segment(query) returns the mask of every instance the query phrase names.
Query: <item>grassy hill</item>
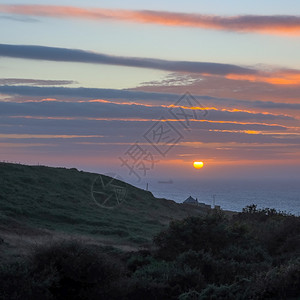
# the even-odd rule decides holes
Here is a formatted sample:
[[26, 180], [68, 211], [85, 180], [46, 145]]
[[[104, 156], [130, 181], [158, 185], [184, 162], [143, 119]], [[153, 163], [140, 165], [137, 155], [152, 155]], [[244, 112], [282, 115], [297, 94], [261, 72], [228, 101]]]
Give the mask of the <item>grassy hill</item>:
[[[198, 207], [182, 205], [169, 200], [155, 198], [151, 193], [106, 176], [78, 171], [74, 169], [52, 168], [40, 166], [27, 166], [1, 163], [0, 168], [0, 299], [30, 300], [41, 299], [49, 300], [138, 299], [204, 299], [300, 299], [300, 218], [270, 208], [258, 209], [256, 205], [251, 205], [230, 217], [225, 213], [214, 210], [209, 214]], [[108, 209], [103, 206], [121, 201], [120, 195], [127, 195], [122, 204]]]
[[[148, 243], [152, 237], [166, 227], [171, 219], [181, 219], [189, 216], [205, 214], [207, 213], [199, 208], [178, 204], [169, 200], [155, 198], [151, 193], [117, 180], [118, 185], [126, 187], [126, 198], [120, 205], [110, 209], [99, 206], [92, 196], [92, 187], [99, 174], [85, 172], [74, 169], [56, 168], [41, 166], [30, 166], [0, 162], [0, 237], [13, 248], [20, 247], [25, 247], [26, 244], [43, 242], [48, 239], [71, 237], [96, 241], [105, 245], [119, 246], [125, 248], [135, 247]], [[102, 179], [107, 182], [113, 179], [102, 175]], [[98, 183], [97, 191], [102, 188]]]

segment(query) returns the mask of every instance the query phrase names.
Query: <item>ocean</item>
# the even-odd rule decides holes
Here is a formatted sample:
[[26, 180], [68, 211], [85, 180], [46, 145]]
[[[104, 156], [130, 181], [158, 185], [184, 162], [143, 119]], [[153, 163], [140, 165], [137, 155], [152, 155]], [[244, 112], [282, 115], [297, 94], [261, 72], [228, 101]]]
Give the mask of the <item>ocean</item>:
[[223, 210], [241, 211], [247, 205], [255, 204], [260, 208], [273, 208], [300, 216], [300, 184], [299, 180], [222, 180], [191, 180], [181, 179], [162, 181], [150, 179], [148, 185], [148, 190], [152, 192], [155, 197], [169, 199], [181, 203], [189, 196], [197, 198], [199, 202], [211, 205], [215, 202], [215, 205], [220, 205]]

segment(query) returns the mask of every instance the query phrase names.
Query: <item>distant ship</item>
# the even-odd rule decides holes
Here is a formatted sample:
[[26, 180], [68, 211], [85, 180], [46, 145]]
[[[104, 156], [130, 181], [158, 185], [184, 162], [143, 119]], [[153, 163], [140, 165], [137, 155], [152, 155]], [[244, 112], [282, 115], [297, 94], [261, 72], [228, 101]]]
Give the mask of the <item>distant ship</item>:
[[173, 180], [171, 179], [167, 181], [158, 181], [159, 184], [173, 184]]

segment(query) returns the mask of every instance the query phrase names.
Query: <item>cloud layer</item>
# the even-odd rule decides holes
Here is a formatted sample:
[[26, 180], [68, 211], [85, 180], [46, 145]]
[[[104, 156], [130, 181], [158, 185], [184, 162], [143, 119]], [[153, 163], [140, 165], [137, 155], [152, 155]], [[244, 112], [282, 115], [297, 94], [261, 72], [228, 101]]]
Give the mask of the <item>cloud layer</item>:
[[36, 86], [45, 86], [52, 85], [50, 86], [61, 85], [68, 85], [72, 84], [77, 83], [77, 82], [69, 80], [45, 80], [35, 79], [17, 78], [0, 78], [0, 85], [14, 85], [27, 84]]
[[267, 71], [230, 64], [208, 62], [186, 61], [176, 61], [159, 59], [116, 56], [77, 49], [62, 48], [33, 45], [22, 45], [0, 44], [0, 57], [6, 57], [26, 59], [54, 61], [59, 62], [74, 62], [81, 63], [104, 64], [122, 66], [153, 69], [171, 72], [200, 74], [206, 76], [221, 76], [233, 80], [244, 80], [254, 82], [264, 82], [276, 85], [300, 85], [300, 70], [292, 69], [276, 69]]
[[115, 56], [76, 49], [61, 48], [31, 45], [18, 45], [0, 44], [0, 56], [7, 57], [27, 59], [70, 62], [105, 64], [123, 66], [155, 69], [174, 72], [187, 72], [208, 74], [217, 75], [226, 75], [233, 74], [237, 75], [242, 74], [247, 75], [254, 74], [258, 71], [252, 69], [230, 64], [215, 63], [207, 62], [174, 61], [158, 59], [127, 57]]
[[[23, 116], [56, 117], [63, 117], [67, 118], [78, 117], [91, 118], [108, 119], [123, 119], [128, 120], [132, 119], [147, 120], [157, 120], [163, 117], [169, 119], [176, 119], [168, 111], [168, 107], [143, 105], [141, 104], [123, 104], [97, 101], [77, 102], [67, 102], [53, 101], [30, 102], [30, 101], [22, 103], [14, 102], [0, 102], [0, 116]], [[194, 120], [204, 120], [208, 118], [211, 121], [236, 121], [240, 122], [247, 121], [263, 122], [272, 121], [293, 121], [295, 118], [285, 115], [256, 113], [238, 110], [219, 110], [215, 108], [211, 109], [207, 108], [207, 113], [205, 116], [199, 112], [195, 117], [190, 118]], [[184, 108], [191, 113], [192, 109]]]
[[207, 29], [220, 30], [239, 32], [249, 32], [273, 34], [288, 35], [300, 35], [300, 16], [282, 15], [252, 15], [224, 16], [184, 13], [179, 13], [162, 11], [140, 10], [142, 11], [126, 10], [116, 10], [97, 8], [83, 8], [71, 6], [28, 5], [0, 5], [0, 12], [5, 13], [30, 16], [65, 18], [92, 19], [93, 20], [113, 20], [127, 22], [131, 22], [147, 24], [156, 24], [166, 26], [172, 26], [191, 27]]
[[[156, 103], [167, 105], [175, 103], [183, 95], [176, 93], [150, 92], [137, 90], [106, 89], [98, 88], [85, 88], [81, 87], [77, 88], [61, 87], [49, 87], [31, 86], [17, 85], [19, 86], [0, 85], [0, 94], [12, 96], [10, 97], [15, 100], [23, 101], [25, 97], [30, 98], [37, 98], [37, 100], [45, 98], [61, 98], [65, 101], [69, 100], [74, 101], [80, 101], [83, 99], [99, 99], [114, 100], [120, 102], [127, 102], [155, 104]], [[229, 108], [244, 107], [267, 110], [272, 109], [277, 109], [300, 110], [300, 103], [287, 103], [268, 101], [262, 101], [240, 100], [229, 98], [214, 97], [194, 94], [194, 95], [201, 104], [207, 106], [215, 105]]]

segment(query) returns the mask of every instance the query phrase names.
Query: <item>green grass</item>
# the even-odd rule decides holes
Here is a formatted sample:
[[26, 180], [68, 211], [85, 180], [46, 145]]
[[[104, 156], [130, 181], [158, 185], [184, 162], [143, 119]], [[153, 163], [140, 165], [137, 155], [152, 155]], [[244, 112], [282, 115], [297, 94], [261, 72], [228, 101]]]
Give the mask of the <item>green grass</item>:
[[[20, 233], [25, 232], [29, 234], [39, 230], [49, 230], [55, 233], [62, 233], [74, 236], [78, 235], [101, 239], [120, 244], [140, 245], [149, 242], [153, 236], [165, 228], [171, 219], [180, 219], [193, 215], [206, 214], [200, 209], [178, 204], [172, 201], [155, 198], [151, 193], [127, 184], [127, 193], [126, 200], [120, 205], [111, 209], [103, 208], [97, 205], [91, 197], [91, 187], [98, 174], [79, 171], [75, 169], [56, 168], [41, 166], [30, 166], [6, 163], [0, 163], [0, 233], [10, 231]], [[119, 182], [123, 187], [126, 183]]]

